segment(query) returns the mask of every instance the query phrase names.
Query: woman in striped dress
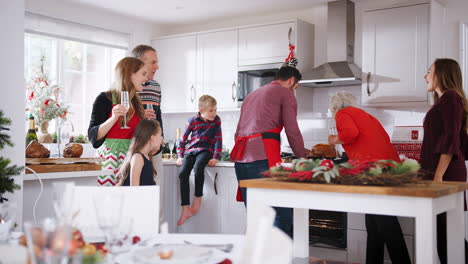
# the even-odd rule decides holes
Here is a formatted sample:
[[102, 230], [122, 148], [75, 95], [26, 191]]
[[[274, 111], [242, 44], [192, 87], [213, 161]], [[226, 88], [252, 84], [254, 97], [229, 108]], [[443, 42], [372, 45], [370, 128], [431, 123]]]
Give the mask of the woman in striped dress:
[[[89, 140], [92, 142], [94, 148], [98, 148], [97, 153], [106, 160], [103, 163], [103, 168], [113, 170], [111, 175], [98, 176], [98, 181], [99, 185], [116, 185], [116, 176], [128, 150], [129, 146], [134, 130], [137, 125], [145, 116], [145, 111], [139, 98], [136, 93], [143, 90], [143, 86], [147, 79], [146, 75], [147, 73], [144, 62], [136, 58], [126, 57], [119, 61], [115, 68], [116, 74], [115, 86], [108, 91], [100, 93], [97, 97], [94, 103], [88, 133]], [[121, 104], [121, 91], [128, 91], [129, 96], [129, 109]], [[124, 125], [124, 115], [126, 115], [127, 125], [130, 128], [122, 128]]]

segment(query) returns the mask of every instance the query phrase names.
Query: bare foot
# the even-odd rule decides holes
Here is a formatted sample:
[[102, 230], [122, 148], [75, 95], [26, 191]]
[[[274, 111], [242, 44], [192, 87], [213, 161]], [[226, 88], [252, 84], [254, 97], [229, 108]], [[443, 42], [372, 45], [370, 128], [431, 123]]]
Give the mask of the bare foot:
[[192, 214], [193, 215], [197, 214], [200, 208], [202, 200], [202, 197], [196, 197], [195, 195], [192, 206], [190, 209], [190, 210]]
[[182, 206], [183, 208], [183, 210], [179, 220], [178, 219], [177, 225], [182, 225], [188, 218], [192, 217], [192, 214], [190, 209], [188, 205]]

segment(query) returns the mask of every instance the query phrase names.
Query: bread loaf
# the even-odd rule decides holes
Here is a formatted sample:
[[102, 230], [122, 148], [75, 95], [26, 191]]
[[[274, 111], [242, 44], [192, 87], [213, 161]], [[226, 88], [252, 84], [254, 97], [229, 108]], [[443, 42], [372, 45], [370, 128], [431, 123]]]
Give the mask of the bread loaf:
[[63, 157], [74, 158], [78, 158], [82, 155], [83, 151], [83, 148], [81, 144], [72, 143], [67, 143], [63, 152]]

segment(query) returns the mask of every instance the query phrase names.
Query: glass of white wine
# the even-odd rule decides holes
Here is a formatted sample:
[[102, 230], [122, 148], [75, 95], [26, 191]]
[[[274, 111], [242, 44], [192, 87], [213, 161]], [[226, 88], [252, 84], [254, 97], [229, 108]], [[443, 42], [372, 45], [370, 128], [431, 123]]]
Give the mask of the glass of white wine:
[[127, 127], [127, 122], [126, 117], [127, 119], [127, 113], [130, 106], [129, 97], [128, 91], [121, 91], [121, 104], [126, 108], [126, 112], [124, 116], [124, 125], [120, 128], [125, 129], [129, 129], [128, 125]]

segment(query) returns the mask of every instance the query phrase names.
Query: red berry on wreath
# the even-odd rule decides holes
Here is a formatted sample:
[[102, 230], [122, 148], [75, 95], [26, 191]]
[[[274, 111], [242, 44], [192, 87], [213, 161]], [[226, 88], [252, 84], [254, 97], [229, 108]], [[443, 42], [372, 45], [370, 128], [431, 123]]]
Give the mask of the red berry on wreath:
[[330, 168], [330, 169], [334, 167], [334, 164], [332, 160], [325, 159], [321, 161], [320, 166], [324, 166]]

